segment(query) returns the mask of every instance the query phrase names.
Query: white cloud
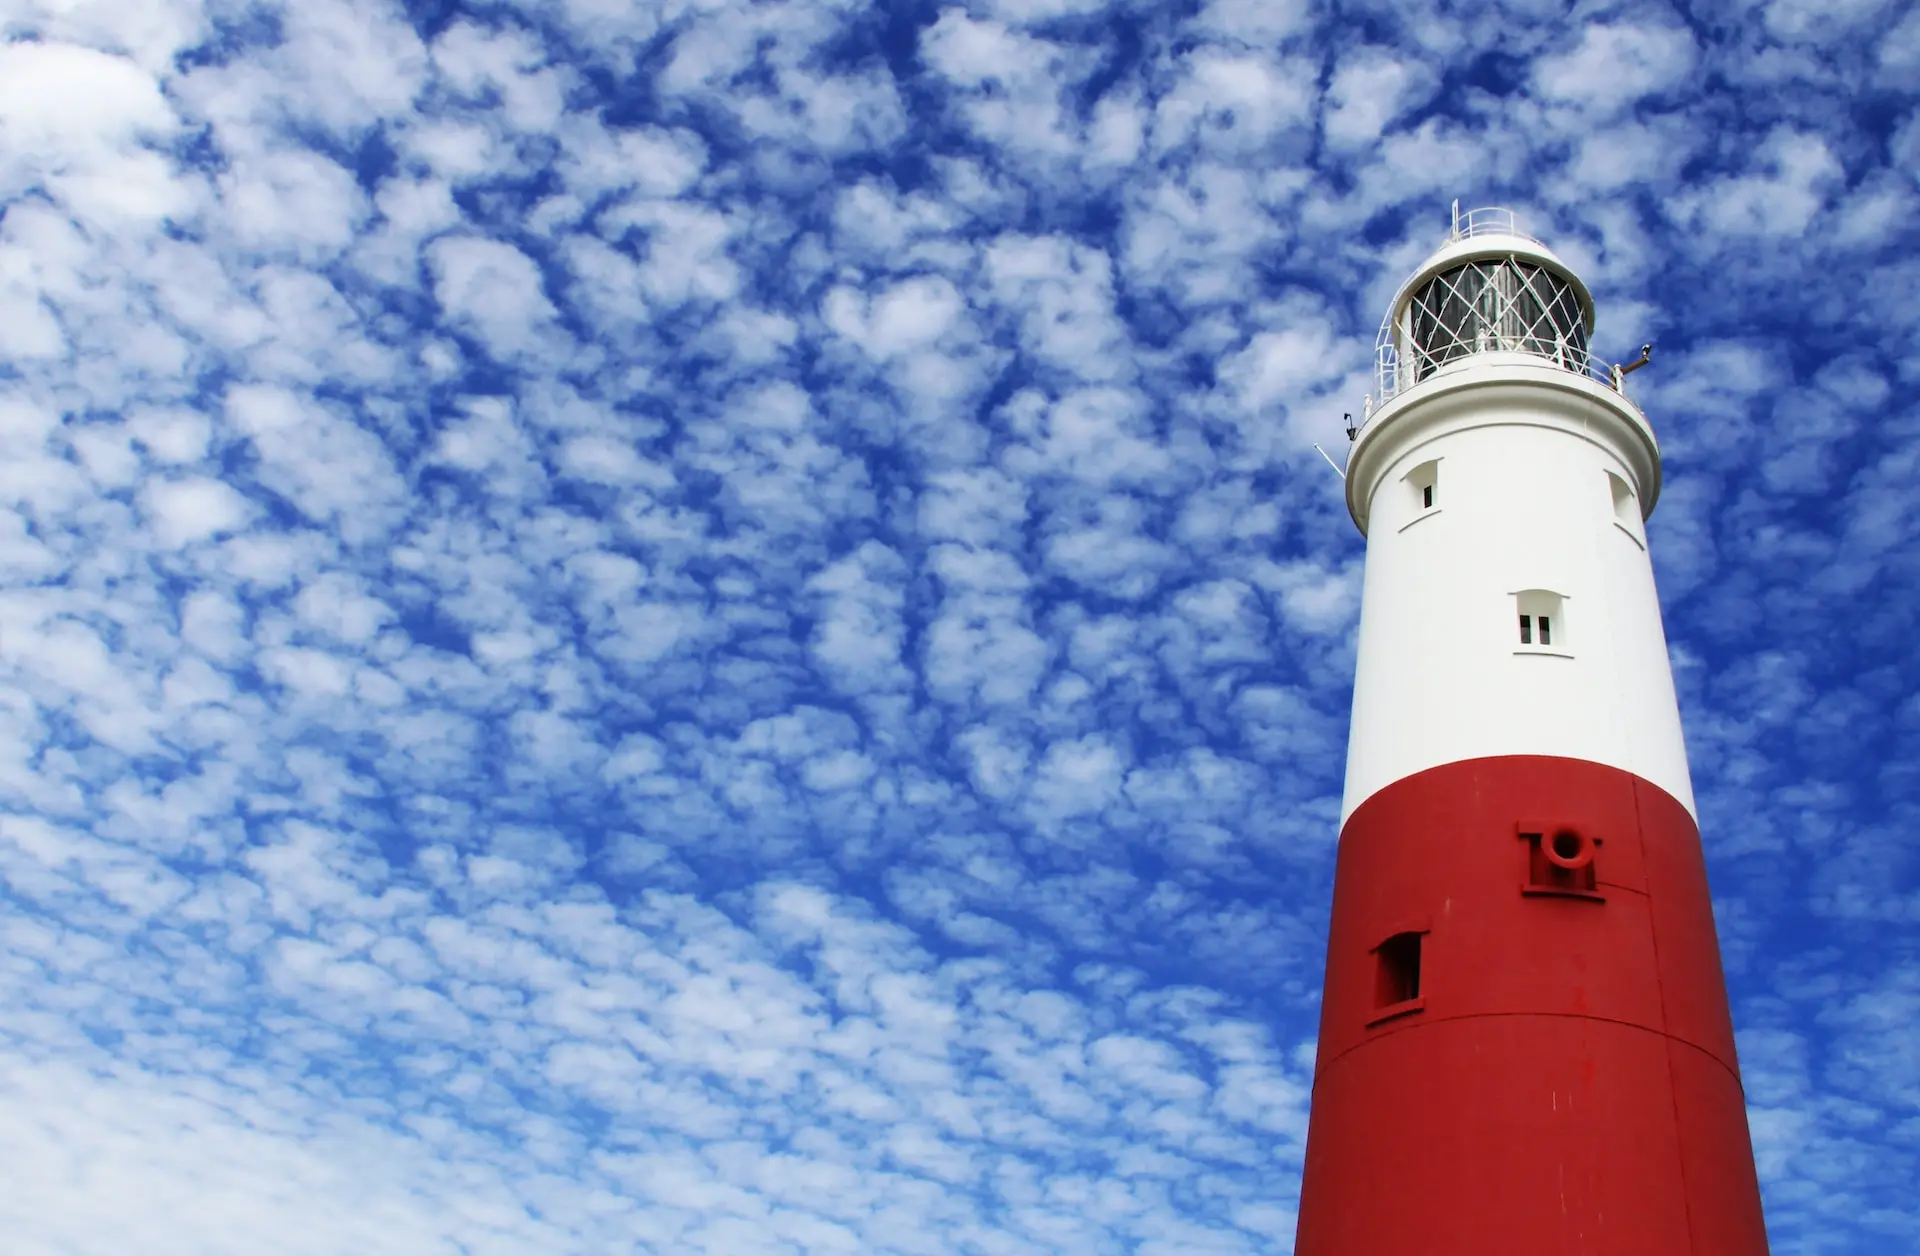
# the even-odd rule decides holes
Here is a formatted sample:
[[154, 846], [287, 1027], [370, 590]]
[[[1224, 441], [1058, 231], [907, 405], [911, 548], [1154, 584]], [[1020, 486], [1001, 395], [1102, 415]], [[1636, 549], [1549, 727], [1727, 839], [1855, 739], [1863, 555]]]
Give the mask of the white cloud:
[[723, 301], [735, 295], [741, 285], [740, 269], [728, 254], [736, 228], [726, 215], [696, 204], [653, 200], [632, 202], [602, 217], [603, 232], [638, 226], [648, 233], [646, 254], [637, 274], [643, 294], [665, 306], [692, 301]]
[[[345, 1246], [372, 1253], [453, 1251], [455, 1241], [472, 1250], [508, 1250], [513, 1244], [556, 1240], [556, 1230], [487, 1204], [485, 1191], [505, 1184], [483, 1164], [466, 1167], [479, 1180], [459, 1187], [417, 1138], [354, 1119], [317, 1130], [271, 1105], [298, 1101], [293, 1093], [269, 1094], [239, 1113], [219, 1098], [163, 1077], [105, 1077], [67, 1063], [34, 1062], [6, 1060], [0, 1141], [27, 1176], [10, 1196], [36, 1205], [7, 1210], [14, 1241], [45, 1250], [103, 1251], [116, 1247], [174, 1246], [187, 1235], [196, 1251], [237, 1254], [267, 1247], [291, 1253], [336, 1251]], [[93, 1206], [103, 1196], [119, 1201], [111, 1210]]]
[[1913, 74], [1920, 73], [1920, 11], [1910, 11], [1880, 42], [1877, 59], [1882, 78], [1890, 82], [1912, 81]]
[[163, 139], [179, 125], [153, 77], [129, 59], [70, 44], [21, 41], [0, 46], [0, 123], [7, 127], [8, 145], [17, 160], [31, 156], [58, 162], [96, 158], [146, 138]]
[[1170, 453], [1157, 442], [1137, 395], [1112, 387], [1093, 387], [1074, 390], [1047, 407], [1036, 425], [1038, 441], [1031, 453], [1010, 453], [1005, 460], [1007, 468], [1025, 475], [1064, 474], [1104, 487], [1119, 484], [1149, 485], [1167, 478], [1172, 469]]
[[1764, 23], [1770, 33], [1784, 40], [1831, 39], [1884, 13], [1890, 7], [1885, 0], [1830, 0], [1820, 3], [1810, 3], [1806, 0], [1773, 0], [1765, 6]]
[[1109, 500], [1092, 519], [1061, 519], [1050, 531], [1043, 550], [1048, 568], [1056, 574], [1102, 596], [1131, 600], [1144, 598], [1156, 591], [1165, 572], [1177, 562], [1177, 553], [1142, 529], [1144, 511], [1134, 504]]
[[1282, 613], [1291, 624], [1307, 632], [1330, 634], [1343, 632], [1351, 626], [1358, 611], [1359, 587], [1358, 573], [1354, 568], [1332, 572], [1312, 562], [1263, 566], [1254, 573], [1255, 581], [1278, 596]]
[[1297, 302], [1289, 308], [1273, 311], [1275, 329], [1259, 331], [1245, 347], [1221, 365], [1221, 378], [1234, 389], [1241, 404], [1256, 412], [1265, 412], [1280, 404], [1292, 405], [1305, 400], [1358, 365], [1358, 345], [1338, 341], [1322, 312]]
[[[1430, 117], [1410, 131], [1391, 132], [1380, 142], [1375, 160], [1359, 170], [1358, 206], [1340, 206], [1331, 212], [1364, 216], [1383, 207], [1415, 200], [1430, 202], [1439, 198], [1423, 194], [1443, 194], [1449, 199], [1463, 187], [1475, 187], [1487, 180], [1490, 168], [1502, 155], [1479, 136], [1444, 117]], [[1444, 199], [1435, 208], [1444, 213]]]
[[153, 221], [167, 214], [185, 214], [194, 203], [193, 191], [173, 173], [169, 162], [147, 146], [172, 139], [180, 123], [152, 75], [129, 59], [65, 43], [21, 41], [0, 45], [0, 132], [6, 136], [5, 156], [0, 158], [0, 194], [10, 198], [40, 186], [87, 219]]
[[547, 53], [539, 41], [520, 31], [489, 31], [464, 20], [448, 27], [435, 41], [431, 56], [443, 79], [455, 92], [471, 97], [490, 89], [499, 93], [499, 115], [515, 130], [541, 132], [552, 130], [561, 119], [570, 75], [563, 70], [546, 67]]
[[1749, 172], [1722, 177], [1681, 198], [1680, 203], [1691, 216], [1717, 231], [1734, 236], [1790, 236], [1805, 231], [1843, 178], [1843, 169], [1820, 137], [1783, 127], [1773, 131], [1753, 150], [1756, 160], [1749, 164]]
[[155, 482], [147, 488], [145, 496], [157, 537], [164, 546], [177, 547], [205, 540], [222, 533], [235, 531], [251, 518], [252, 512], [245, 498], [224, 483], [204, 478]]
[[1297, 33], [1309, 26], [1312, 6], [1302, 0], [1207, 0], [1196, 19], [1196, 25], [1202, 30], [1256, 47], [1263, 47]]
[[905, 632], [901, 617], [904, 601], [896, 586], [901, 567], [899, 556], [876, 542], [868, 542], [853, 554], [824, 568], [809, 581], [809, 591], [820, 599], [820, 611], [811, 643], [812, 653], [824, 670], [844, 690], [854, 694], [900, 689], [910, 680], [902, 664]]
[[0, 354], [22, 358], [46, 358], [62, 356], [67, 350], [66, 338], [50, 307], [41, 300], [38, 293], [22, 284], [11, 283], [0, 289]]
[[209, 26], [208, 15], [198, 0], [156, 0], [131, 12], [114, 0], [20, 0], [0, 17], [0, 32], [12, 39], [24, 36], [122, 53], [156, 74], [171, 68], [174, 57], [203, 39]]
[[235, 162], [218, 182], [228, 227], [241, 244], [269, 253], [285, 253], [305, 262], [321, 261], [346, 249], [367, 213], [366, 202], [351, 174], [337, 163], [309, 150], [291, 150], [253, 155]]
[[1037, 767], [1031, 794], [1031, 807], [1049, 822], [1096, 814], [1119, 798], [1126, 761], [1115, 747], [1101, 739], [1090, 737], [1070, 742], [1056, 742], [1048, 746]]
[[612, 131], [601, 125], [575, 125], [561, 132], [566, 148], [562, 167], [571, 186], [584, 194], [595, 195], [632, 188], [647, 197], [674, 197], [687, 191], [707, 166], [708, 156], [705, 144], [694, 133], [651, 128]]
[[558, 313], [544, 292], [541, 274], [533, 259], [503, 241], [452, 235], [432, 242], [426, 253], [435, 276], [435, 298], [456, 323], [469, 326], [496, 356], [509, 360], [535, 350], [542, 343], [545, 326]]
[[1101, 6], [1101, 0], [987, 0], [983, 7], [993, 17], [1020, 24], [1040, 24], [1063, 17], [1081, 15], [1097, 11]]
[[[828, 317], [838, 331], [861, 343], [863, 349], [881, 359], [928, 346], [940, 338], [965, 308], [964, 299], [951, 283], [936, 275], [905, 280], [878, 293], [867, 306], [863, 315], [851, 308], [841, 289], [830, 295]], [[834, 318], [834, 308], [845, 309], [844, 326]]]
[[1126, 363], [1120, 353], [1123, 331], [1114, 313], [1110, 261], [1105, 254], [1061, 237], [1003, 236], [986, 249], [986, 272], [1001, 305], [1020, 320], [1027, 349], [1044, 363], [1089, 379], [1105, 379], [1126, 373]]
[[1049, 45], [1012, 31], [1000, 23], [970, 19], [962, 9], [950, 8], [923, 34], [923, 47], [931, 67], [959, 84], [974, 86], [1006, 77], [1033, 78], [1042, 73], [1050, 53]]
[[1683, 84], [1694, 69], [1698, 54], [1692, 35], [1683, 27], [1605, 24], [1583, 27], [1578, 44], [1571, 50], [1542, 58], [1533, 69], [1533, 82], [1547, 99], [1568, 102], [1591, 112], [1590, 121], [1601, 121], [1644, 98], [1668, 92]]
[[259, 477], [266, 486], [284, 495], [312, 521], [336, 525], [349, 539], [370, 534], [390, 523], [402, 507], [405, 490], [381, 441], [353, 422], [337, 417], [323, 406], [283, 389], [261, 385], [238, 385], [228, 390], [225, 407], [229, 419], [249, 436], [260, 463]]
[[1432, 75], [1417, 62], [1401, 60], [1389, 50], [1376, 47], [1361, 47], [1343, 57], [1328, 87], [1324, 129], [1329, 144], [1351, 149], [1374, 141], [1405, 112], [1423, 104], [1436, 87]]
[[961, 705], [971, 700], [990, 706], [1006, 706], [1027, 701], [1044, 674], [1050, 651], [1045, 641], [1030, 628], [1020, 597], [1029, 582], [1020, 565], [1004, 554], [943, 545], [935, 549], [930, 566], [947, 588], [940, 611], [925, 631], [924, 683], [938, 696]]
[[1313, 104], [1314, 72], [1307, 62], [1296, 60], [1276, 62], [1260, 56], [1232, 54], [1213, 48], [1198, 49], [1183, 63], [1180, 82], [1160, 100], [1154, 126], [1155, 145], [1165, 150], [1192, 138], [1211, 151], [1260, 151], [1286, 129], [1303, 123], [1309, 118]]
[[1621, 188], [1636, 183], [1652, 183], [1670, 181], [1697, 149], [1699, 138], [1681, 126], [1621, 122], [1582, 137], [1567, 172], [1571, 178], [1584, 187], [1601, 191]]
[[1000, 22], [975, 20], [958, 7], [946, 9], [921, 35], [921, 52], [930, 68], [969, 93], [959, 107], [974, 132], [991, 143], [1039, 159], [1064, 157], [1071, 151], [1073, 128], [1060, 99], [1066, 71], [1078, 60], [1070, 48], [1014, 30]]
[[291, 77], [290, 105], [343, 136], [378, 123], [381, 119], [405, 115], [425, 83], [428, 57], [414, 29], [401, 13], [374, 0], [304, 0], [284, 13], [284, 42], [279, 50], [278, 71]]

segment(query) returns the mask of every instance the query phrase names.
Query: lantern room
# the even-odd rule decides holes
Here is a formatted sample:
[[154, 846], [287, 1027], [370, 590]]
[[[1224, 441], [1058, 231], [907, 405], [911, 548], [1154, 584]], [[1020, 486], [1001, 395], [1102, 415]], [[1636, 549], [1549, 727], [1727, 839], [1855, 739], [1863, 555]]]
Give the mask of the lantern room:
[[1611, 368], [1592, 359], [1588, 347], [1594, 324], [1593, 299], [1584, 284], [1546, 245], [1521, 231], [1511, 210], [1490, 208], [1455, 214], [1451, 237], [1398, 291], [1376, 340], [1377, 389], [1369, 403], [1381, 404], [1451, 365], [1485, 353], [1521, 353], [1610, 382]]

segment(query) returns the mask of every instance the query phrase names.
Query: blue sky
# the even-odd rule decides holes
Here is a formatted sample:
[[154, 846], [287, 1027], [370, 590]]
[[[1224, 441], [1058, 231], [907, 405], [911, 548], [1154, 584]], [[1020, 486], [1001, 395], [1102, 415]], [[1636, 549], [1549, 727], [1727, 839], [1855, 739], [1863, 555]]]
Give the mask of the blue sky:
[[754, 3], [5, 0], [0, 17], [0, 1178], [0, 1224], [15, 1252], [1232, 1254], [1291, 1251], [1343, 754], [1362, 545], [1317, 454], [1366, 390], [1373, 332], [1389, 292], [1444, 233], [1448, 201], [1513, 205], [1595, 288], [1602, 352], [1659, 346], [1635, 385], [1667, 449], [1668, 486], [1650, 528], [1695, 773], [1775, 1252], [1876, 1254], [1920, 1247], [1920, 785], [1919, 304], [1920, 14], [1882, 0], [1664, 5], [1198, 3]]

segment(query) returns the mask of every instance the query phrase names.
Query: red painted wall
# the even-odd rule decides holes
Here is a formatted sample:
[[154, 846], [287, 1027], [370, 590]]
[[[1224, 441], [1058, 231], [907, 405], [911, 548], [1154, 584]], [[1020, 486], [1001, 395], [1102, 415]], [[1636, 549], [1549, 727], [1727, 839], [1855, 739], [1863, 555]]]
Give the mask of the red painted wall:
[[[1466, 761], [1421, 772], [1374, 794], [1349, 818], [1340, 839], [1323, 1010], [1296, 1250], [1299, 1256], [1761, 1256], [1767, 1247], [1698, 828], [1673, 797], [1624, 771], [1578, 760], [1519, 756]], [[1404, 932], [1421, 933], [1419, 999], [1394, 1007], [1379, 1007], [1379, 944]], [[1561, 829], [1581, 834], [1594, 856], [1590, 871], [1559, 872], [1536, 887], [1532, 830], [1548, 841]]]

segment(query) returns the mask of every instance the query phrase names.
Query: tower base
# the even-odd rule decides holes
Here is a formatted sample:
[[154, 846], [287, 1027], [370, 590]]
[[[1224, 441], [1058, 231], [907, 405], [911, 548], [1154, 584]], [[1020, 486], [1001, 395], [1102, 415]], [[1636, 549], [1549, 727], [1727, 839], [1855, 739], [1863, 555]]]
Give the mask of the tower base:
[[1369, 798], [1345, 824], [1338, 859], [1327, 981], [1296, 1248], [1296, 1256], [1765, 1256], [1767, 1245], [1697, 825], [1669, 794], [1622, 770], [1580, 760], [1519, 756], [1451, 763], [1399, 781]]

